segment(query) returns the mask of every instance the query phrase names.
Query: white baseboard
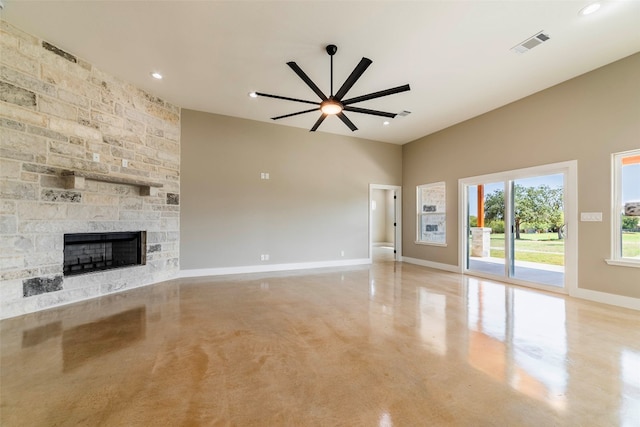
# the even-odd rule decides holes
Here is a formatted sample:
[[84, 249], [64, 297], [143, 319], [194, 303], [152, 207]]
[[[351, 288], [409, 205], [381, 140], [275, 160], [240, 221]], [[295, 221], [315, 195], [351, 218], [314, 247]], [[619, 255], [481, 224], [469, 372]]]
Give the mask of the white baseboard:
[[570, 291], [570, 296], [584, 299], [600, 303], [612, 305], [636, 310], [640, 310], [640, 299], [602, 292], [579, 288]]
[[407, 257], [402, 256], [402, 261], [408, 263], [422, 266], [436, 269], [443, 270], [455, 273], [461, 273], [460, 267], [447, 264], [440, 263]]
[[333, 267], [355, 266], [356, 265], [371, 264], [371, 259], [367, 258], [363, 259], [354, 259], [301, 263], [279, 264], [258, 265], [233, 267], [212, 268], [196, 269], [180, 270], [178, 277], [182, 278], [226, 275], [256, 273], [273, 272], [310, 269]]
[[392, 242], [374, 242], [373, 245], [375, 247], [394, 247], [394, 243]]

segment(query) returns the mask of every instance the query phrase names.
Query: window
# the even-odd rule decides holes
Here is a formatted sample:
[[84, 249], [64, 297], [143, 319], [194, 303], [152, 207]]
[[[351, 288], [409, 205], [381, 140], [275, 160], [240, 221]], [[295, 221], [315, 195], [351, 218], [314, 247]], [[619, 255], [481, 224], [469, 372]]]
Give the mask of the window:
[[612, 252], [611, 259], [606, 261], [610, 264], [627, 266], [640, 267], [640, 149], [619, 153], [612, 154]]
[[438, 182], [436, 183], [428, 184], [417, 186], [417, 238], [416, 243], [442, 246], [446, 246], [446, 203], [445, 182]]

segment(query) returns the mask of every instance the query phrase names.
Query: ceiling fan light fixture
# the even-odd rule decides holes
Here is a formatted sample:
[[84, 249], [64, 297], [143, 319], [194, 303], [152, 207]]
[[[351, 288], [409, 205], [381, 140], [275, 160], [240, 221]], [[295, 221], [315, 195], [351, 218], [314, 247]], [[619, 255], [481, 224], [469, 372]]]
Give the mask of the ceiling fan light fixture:
[[341, 113], [343, 109], [343, 108], [342, 104], [336, 101], [332, 100], [326, 100], [321, 103], [321, 108], [320, 108], [323, 114], [331, 115], [335, 115]]

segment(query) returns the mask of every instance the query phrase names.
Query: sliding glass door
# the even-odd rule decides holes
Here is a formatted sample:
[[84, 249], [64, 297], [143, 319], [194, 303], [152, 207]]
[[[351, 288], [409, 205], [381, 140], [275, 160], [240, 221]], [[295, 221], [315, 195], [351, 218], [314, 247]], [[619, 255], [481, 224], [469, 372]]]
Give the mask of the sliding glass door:
[[567, 202], [571, 197], [568, 191], [569, 167], [565, 163], [460, 180], [464, 211], [463, 218], [463, 260], [465, 272], [478, 275], [506, 279], [513, 282], [563, 290], [566, 285], [566, 262], [568, 247], [567, 242], [571, 237], [567, 229]]
[[505, 208], [504, 193], [505, 185], [503, 181], [491, 182], [482, 181], [476, 184], [467, 185], [465, 190], [467, 197], [467, 249], [466, 268], [472, 271], [482, 272], [497, 276], [506, 276], [505, 261]]
[[565, 258], [564, 194], [564, 173], [537, 176], [510, 181], [512, 210], [511, 217], [512, 230], [510, 246], [512, 253], [510, 260], [510, 276], [525, 281], [560, 287], [564, 286]]

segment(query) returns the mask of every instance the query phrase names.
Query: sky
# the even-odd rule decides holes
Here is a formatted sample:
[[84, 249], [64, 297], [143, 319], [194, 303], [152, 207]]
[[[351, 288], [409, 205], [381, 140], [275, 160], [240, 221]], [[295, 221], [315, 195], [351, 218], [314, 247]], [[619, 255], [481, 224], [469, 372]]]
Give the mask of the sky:
[[622, 195], [623, 204], [630, 201], [640, 201], [640, 163], [635, 164], [627, 165], [623, 166], [622, 170], [623, 174], [622, 178], [623, 182]]

